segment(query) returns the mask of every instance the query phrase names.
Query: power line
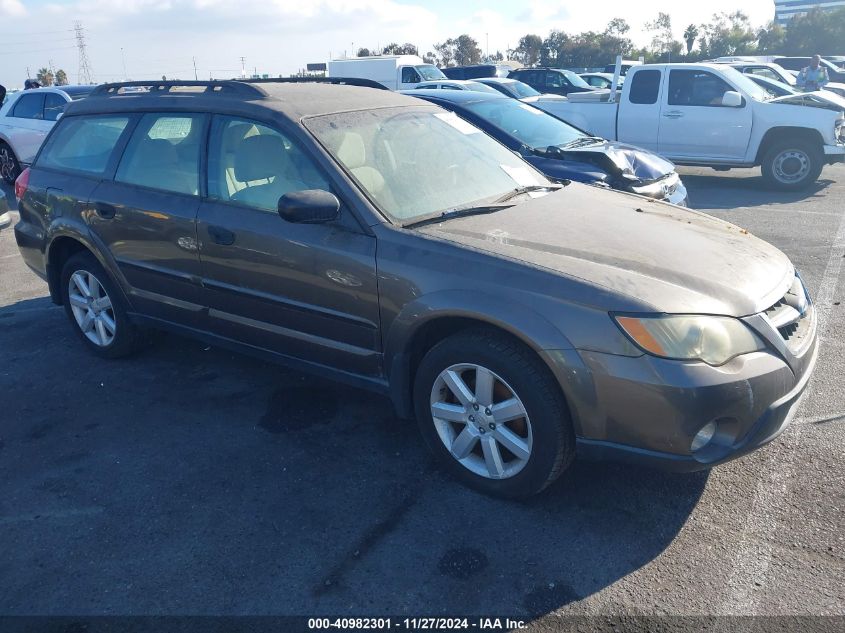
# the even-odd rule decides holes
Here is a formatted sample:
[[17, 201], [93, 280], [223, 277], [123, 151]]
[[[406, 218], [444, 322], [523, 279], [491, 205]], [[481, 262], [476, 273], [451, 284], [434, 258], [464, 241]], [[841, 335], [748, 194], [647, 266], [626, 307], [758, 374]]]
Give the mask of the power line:
[[78, 82], [81, 84], [93, 84], [94, 80], [93, 73], [87, 56], [84, 32], [81, 22], [77, 21], [74, 25], [74, 30], [76, 35], [78, 54]]

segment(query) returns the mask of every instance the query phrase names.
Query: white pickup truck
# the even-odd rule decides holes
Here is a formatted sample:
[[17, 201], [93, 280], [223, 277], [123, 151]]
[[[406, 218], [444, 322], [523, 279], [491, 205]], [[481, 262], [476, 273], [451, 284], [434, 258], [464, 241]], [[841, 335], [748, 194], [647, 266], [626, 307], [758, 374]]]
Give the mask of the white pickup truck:
[[590, 99], [590, 93], [571, 95], [568, 102], [559, 106], [556, 114], [570, 123], [603, 138], [614, 139], [651, 150], [678, 164], [710, 166], [718, 170], [760, 165], [765, 179], [771, 186], [781, 189], [802, 189], [816, 181], [824, 165], [845, 160], [845, 106], [808, 107], [792, 96], [774, 98], [741, 73], [722, 64], [654, 64], [634, 67], [629, 72], [617, 103], [608, 98]]

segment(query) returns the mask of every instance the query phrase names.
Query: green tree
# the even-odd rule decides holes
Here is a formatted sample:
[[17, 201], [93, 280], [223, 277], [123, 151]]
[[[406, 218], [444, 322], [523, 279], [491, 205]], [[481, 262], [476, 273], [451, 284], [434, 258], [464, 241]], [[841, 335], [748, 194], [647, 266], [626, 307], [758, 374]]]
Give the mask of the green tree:
[[418, 50], [415, 45], [408, 43], [401, 45], [394, 43], [390, 43], [382, 49], [382, 55], [418, 55]]
[[520, 38], [517, 48], [514, 51], [514, 58], [525, 66], [535, 66], [540, 59], [544, 43], [543, 39], [538, 35], [532, 34], [528, 34]]
[[701, 27], [703, 34], [700, 44], [701, 53], [704, 58], [717, 58], [723, 56], [737, 56], [755, 54], [757, 47], [757, 34], [751, 27], [748, 16], [739, 10], [733, 13], [726, 13], [714, 14], [712, 22]]
[[816, 54], [831, 54], [842, 49], [842, 43], [845, 39], [845, 8], [832, 11], [826, 11], [815, 9], [802, 16], [796, 16], [791, 20], [786, 29], [784, 47], [787, 54], [805, 56]]
[[671, 17], [668, 13], [659, 12], [658, 16], [654, 21], [648, 22], [643, 27], [652, 34], [651, 51], [658, 55], [669, 52], [674, 41]]
[[759, 29], [758, 34], [757, 53], [763, 55], [781, 54], [785, 49], [786, 32], [783, 26], [773, 21], [765, 28]]
[[480, 63], [482, 56], [482, 52], [477, 41], [467, 34], [463, 34], [455, 38], [451, 38], [442, 43], [436, 44], [434, 46], [441, 67], [446, 67], [454, 65], [470, 65]]
[[55, 78], [55, 84], [59, 86], [68, 85], [68, 79], [67, 75], [63, 69], [59, 69], [56, 73]]
[[37, 80], [41, 86], [49, 86], [53, 85], [54, 81], [54, 77], [53, 73], [50, 69], [46, 68], [42, 68], [38, 70], [36, 77]]
[[685, 30], [683, 36], [686, 46], [687, 55], [691, 55], [693, 49], [696, 41], [699, 35], [699, 30], [697, 26], [693, 24], [689, 24]]
[[371, 56], [371, 53], [369, 49], [365, 47], [360, 47], [362, 48], [359, 48], [356, 54], [357, 57], [367, 57]]

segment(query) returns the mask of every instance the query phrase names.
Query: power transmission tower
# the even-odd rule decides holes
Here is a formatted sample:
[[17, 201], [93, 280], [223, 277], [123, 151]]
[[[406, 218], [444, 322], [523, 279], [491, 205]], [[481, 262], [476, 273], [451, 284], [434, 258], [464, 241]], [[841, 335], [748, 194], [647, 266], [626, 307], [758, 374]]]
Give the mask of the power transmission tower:
[[84, 31], [81, 22], [77, 21], [74, 25], [75, 37], [76, 37], [78, 53], [78, 80], [80, 84], [94, 84], [93, 72], [87, 56]]

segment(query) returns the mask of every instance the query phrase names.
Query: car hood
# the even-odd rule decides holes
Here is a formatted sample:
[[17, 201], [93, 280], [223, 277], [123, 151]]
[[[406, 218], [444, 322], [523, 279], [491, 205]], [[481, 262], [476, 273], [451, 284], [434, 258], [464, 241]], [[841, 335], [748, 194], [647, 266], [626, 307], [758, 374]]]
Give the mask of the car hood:
[[562, 147], [563, 158], [575, 159], [590, 162], [599, 157], [605, 157], [601, 161], [603, 167], [608, 168], [607, 161], [611, 162], [615, 177], [630, 181], [634, 184], [652, 182], [663, 178], [675, 171], [675, 167], [673, 163], [651, 152], [629, 145], [612, 141], [604, 141], [586, 146]]
[[797, 105], [827, 109], [840, 112], [845, 111], [845, 99], [835, 93], [828, 91], [817, 91], [813, 92], [803, 93], [792, 95], [787, 95], [773, 99], [769, 102], [773, 103]]
[[789, 259], [775, 247], [736, 226], [701, 213], [623, 193], [572, 183], [561, 190], [493, 213], [453, 219], [416, 229], [424, 234], [574, 278], [625, 297], [618, 305], [602, 304], [601, 309], [628, 309], [632, 303], [646, 311], [744, 316], [768, 309], [786, 293], [794, 278], [794, 269]]
[[545, 93], [543, 94], [521, 98], [520, 101], [531, 104], [535, 104], [539, 102], [545, 103], [552, 102], [567, 102], [570, 100], [565, 96]]

